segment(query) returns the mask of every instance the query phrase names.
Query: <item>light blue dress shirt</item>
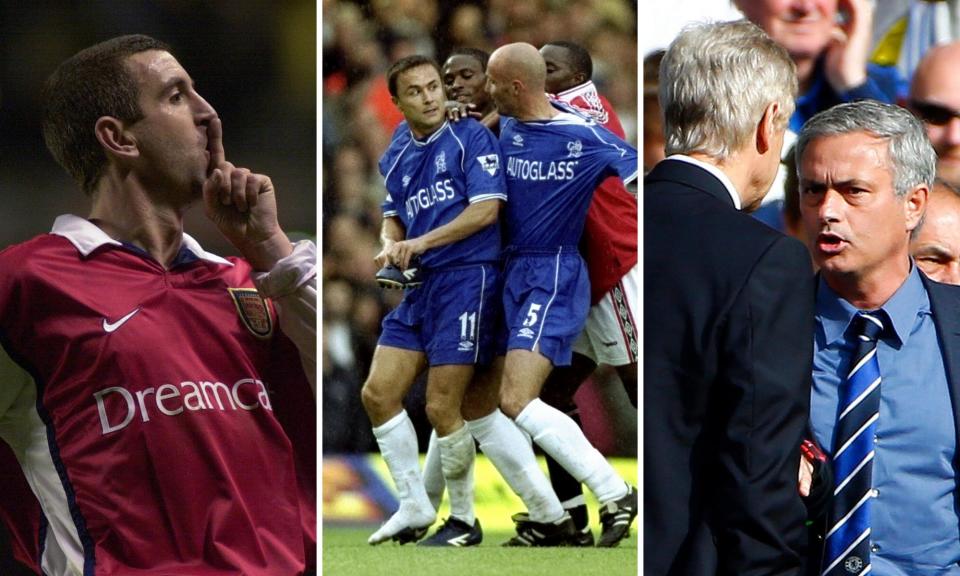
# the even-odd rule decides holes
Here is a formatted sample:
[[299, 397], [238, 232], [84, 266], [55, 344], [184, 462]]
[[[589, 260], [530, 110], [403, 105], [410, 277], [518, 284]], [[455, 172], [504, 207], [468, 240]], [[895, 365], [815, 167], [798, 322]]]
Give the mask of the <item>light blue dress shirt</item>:
[[[960, 520], [956, 506], [957, 481], [954, 461], [956, 449], [955, 421], [943, 361], [927, 294], [916, 267], [912, 266], [908, 279], [881, 308], [892, 322], [892, 332], [885, 333], [878, 343], [877, 356], [882, 376], [880, 408], [873, 467], [874, 500], [871, 506], [871, 558], [873, 574], [888, 576], [960, 575]], [[817, 294], [811, 421], [816, 439], [829, 454], [834, 450], [833, 437], [838, 405], [838, 389], [849, 369], [856, 346], [847, 328], [858, 310], [838, 295], [820, 278]]]

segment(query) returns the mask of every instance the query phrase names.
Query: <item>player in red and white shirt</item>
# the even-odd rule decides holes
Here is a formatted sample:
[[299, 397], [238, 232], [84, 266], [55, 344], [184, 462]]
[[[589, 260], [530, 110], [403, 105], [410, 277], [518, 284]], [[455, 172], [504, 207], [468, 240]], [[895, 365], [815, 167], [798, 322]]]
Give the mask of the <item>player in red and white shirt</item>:
[[[554, 369], [542, 392], [543, 399], [578, 420], [572, 394], [600, 363], [615, 367], [632, 402], [636, 407], [638, 345], [635, 319], [639, 312], [638, 221], [637, 199], [617, 177], [607, 177], [595, 190], [588, 211], [580, 248], [586, 262], [591, 286], [591, 309], [583, 332], [575, 343], [572, 366]], [[571, 42], [557, 41], [546, 44], [539, 50], [546, 63], [546, 89], [557, 99], [575, 107], [624, 139], [624, 130], [612, 106], [597, 90], [592, 81], [592, 59], [585, 49]], [[577, 541], [585, 546], [594, 541], [588, 525], [586, 508], [580, 484], [557, 464], [547, 458], [551, 481], [565, 507], [571, 514], [578, 529]]]
[[[62, 63], [46, 84], [44, 132], [50, 150], [93, 200], [88, 217], [60, 216], [49, 233], [0, 252], [0, 435], [13, 451], [41, 508], [40, 528], [38, 549], [30, 552], [45, 575], [161, 574], [275, 576], [303, 574], [316, 568], [314, 375], [315, 371], [316, 250], [308, 240], [293, 246], [277, 222], [274, 188], [269, 178], [225, 161], [220, 120], [165, 45], [146, 36], [125, 36], [94, 45]], [[244, 258], [223, 258], [207, 252], [183, 230], [183, 212], [196, 201]]]

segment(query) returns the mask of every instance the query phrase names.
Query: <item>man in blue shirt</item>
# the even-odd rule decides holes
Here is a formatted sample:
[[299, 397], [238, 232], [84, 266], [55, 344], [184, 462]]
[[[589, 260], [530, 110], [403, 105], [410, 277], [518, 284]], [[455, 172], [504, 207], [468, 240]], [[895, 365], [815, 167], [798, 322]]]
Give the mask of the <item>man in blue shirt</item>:
[[[570, 365], [573, 343], [585, 324], [590, 303], [588, 274], [577, 248], [593, 191], [603, 178], [617, 174], [627, 183], [638, 176], [637, 151], [601, 126], [563, 105], [550, 102], [545, 94], [546, 64], [536, 48], [523, 42], [502, 46], [491, 55], [487, 70], [487, 89], [501, 114], [500, 137], [509, 196], [506, 215], [508, 245], [503, 298], [507, 336], [505, 365], [501, 386], [501, 409], [542, 448], [578, 480], [587, 484], [601, 503], [602, 532], [597, 546], [614, 546], [627, 535], [638, 508], [637, 492], [623, 481], [567, 415], [539, 400], [540, 390], [554, 366]], [[518, 539], [536, 543], [542, 531], [529, 523], [517, 522]]]
[[477, 544], [482, 536], [473, 514], [471, 472], [474, 442], [460, 415], [460, 402], [477, 364], [489, 363], [492, 353], [500, 248], [498, 218], [499, 206], [507, 198], [497, 142], [491, 133], [472, 119], [453, 125], [445, 120], [443, 87], [438, 66], [429, 58], [414, 56], [399, 60], [388, 72], [388, 88], [404, 118], [379, 164], [387, 192], [383, 206], [382, 251], [375, 257], [379, 265], [392, 264], [406, 270], [413, 257], [419, 256], [424, 278], [422, 286], [408, 289], [401, 304], [383, 320], [383, 330], [361, 395], [384, 459], [395, 482], [400, 498], [400, 509], [368, 540], [372, 545], [391, 539], [403, 542], [420, 539], [435, 519], [435, 510], [427, 498], [420, 475], [417, 437], [401, 402], [421, 371], [427, 369], [427, 415], [440, 438], [442, 468], [452, 499], [452, 521], [468, 535], [463, 544]]
[[[960, 525], [958, 521], [956, 459], [960, 364], [957, 357], [958, 289], [927, 280], [909, 256], [909, 239], [922, 220], [935, 172], [936, 156], [920, 122], [902, 108], [870, 101], [838, 105], [812, 118], [800, 133], [797, 149], [801, 212], [814, 259], [820, 268], [817, 290], [811, 422], [814, 435], [837, 463], [839, 454], [862, 442], [867, 443], [860, 466], [848, 473], [835, 466], [835, 495], [862, 473], [872, 471], [858, 505], [842, 517], [831, 511], [831, 527], [825, 529], [828, 544], [821, 567], [825, 574], [873, 572], [888, 575], [960, 574]], [[874, 354], [879, 368], [879, 411], [874, 422], [845, 437], [837, 423], [876, 396], [870, 389], [852, 402], [844, 393], [865, 361], [853, 365], [857, 348], [856, 317], [865, 311], [883, 323]], [[831, 553], [830, 539], [846, 530], [856, 535], [851, 546]], [[862, 506], [866, 511], [866, 522], [856, 522]], [[843, 499], [836, 496], [830, 506], [839, 507]]]

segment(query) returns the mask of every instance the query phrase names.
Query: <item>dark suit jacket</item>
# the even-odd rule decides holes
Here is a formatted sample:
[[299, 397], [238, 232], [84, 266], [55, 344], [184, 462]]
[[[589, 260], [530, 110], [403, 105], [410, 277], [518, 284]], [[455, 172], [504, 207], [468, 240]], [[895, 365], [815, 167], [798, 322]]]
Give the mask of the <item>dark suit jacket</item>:
[[[960, 413], [960, 286], [944, 284], [928, 279], [921, 270], [920, 276], [927, 291], [930, 301], [932, 316], [944, 364], [952, 408], [955, 415], [954, 422], [956, 441], [960, 446], [960, 418], [955, 417]], [[823, 553], [824, 535], [827, 526], [826, 507], [824, 507], [823, 514], [815, 520], [811, 527], [809, 560], [807, 574], [811, 576], [818, 575]], [[960, 463], [954, 462], [954, 469], [960, 468]]]
[[644, 179], [644, 575], [762, 575], [799, 574], [806, 544], [805, 511], [797, 491], [799, 448], [808, 418], [813, 337], [813, 287], [809, 255], [803, 245], [736, 210], [723, 184], [706, 170], [677, 160], [664, 160]]

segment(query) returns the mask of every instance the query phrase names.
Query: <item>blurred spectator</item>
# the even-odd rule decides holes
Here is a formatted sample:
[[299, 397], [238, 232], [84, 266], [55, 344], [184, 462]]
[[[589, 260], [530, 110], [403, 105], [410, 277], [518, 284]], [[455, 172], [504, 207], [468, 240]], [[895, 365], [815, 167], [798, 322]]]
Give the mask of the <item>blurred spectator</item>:
[[928, 198], [925, 215], [919, 231], [911, 242], [911, 254], [920, 269], [931, 279], [948, 284], [960, 285], [960, 191], [941, 180], [937, 180]]
[[868, 98], [888, 103], [895, 103], [899, 91], [905, 93], [905, 84], [900, 78], [895, 68], [876, 65], [868, 62], [871, 41], [873, 10], [872, 0], [817, 0], [813, 1], [751, 0], [734, 0], [737, 6], [747, 18], [758, 25], [787, 50], [797, 67], [800, 93], [795, 111], [790, 123], [790, 129], [796, 133], [811, 116], [838, 103]]
[[957, 72], [960, 68], [960, 42], [932, 48], [919, 64], [911, 84], [908, 106], [924, 123], [927, 133], [937, 153], [937, 176], [956, 188], [960, 188], [960, 76]]

